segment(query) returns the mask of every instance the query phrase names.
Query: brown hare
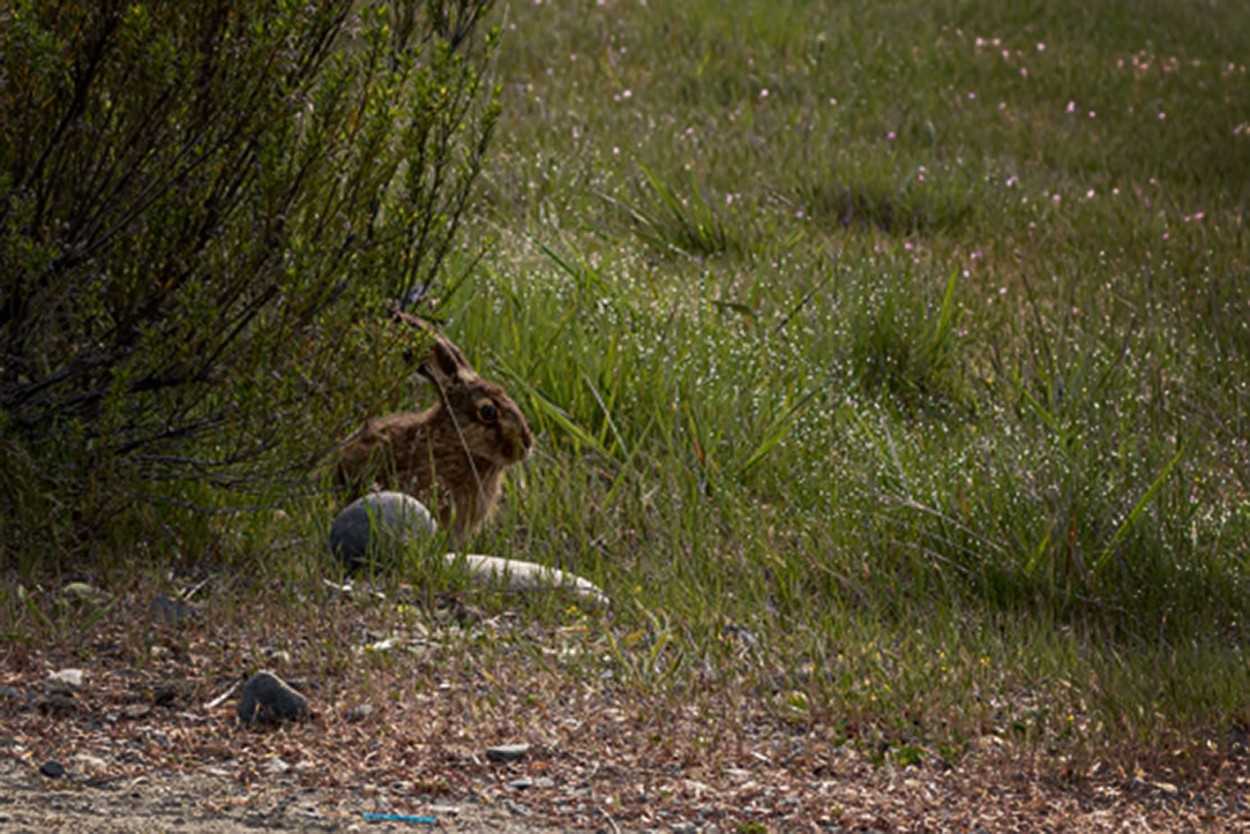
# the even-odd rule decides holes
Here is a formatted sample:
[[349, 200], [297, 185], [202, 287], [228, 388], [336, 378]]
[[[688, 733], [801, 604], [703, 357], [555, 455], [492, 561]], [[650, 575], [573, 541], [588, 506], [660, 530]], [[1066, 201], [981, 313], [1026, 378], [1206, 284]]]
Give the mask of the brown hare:
[[351, 491], [352, 499], [374, 487], [402, 491], [420, 500], [457, 539], [475, 531], [491, 512], [499, 496], [503, 469], [528, 457], [534, 437], [519, 407], [500, 385], [479, 378], [455, 344], [414, 316], [395, 311], [394, 318], [432, 333], [434, 342], [417, 372], [435, 386], [439, 400], [425, 411], [398, 413], [372, 420], [344, 444], [339, 453], [335, 473], [336, 482]]

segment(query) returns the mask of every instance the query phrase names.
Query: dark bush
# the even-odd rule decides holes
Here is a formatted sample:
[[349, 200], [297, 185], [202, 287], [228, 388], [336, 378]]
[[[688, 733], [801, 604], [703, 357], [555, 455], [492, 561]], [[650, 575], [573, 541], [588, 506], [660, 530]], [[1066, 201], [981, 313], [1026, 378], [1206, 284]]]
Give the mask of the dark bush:
[[489, 0], [275, 2], [271, 0], [155, 2], [13, 0], [0, 9], [0, 467], [0, 539], [8, 559], [37, 537], [71, 547], [140, 498], [174, 498], [205, 485], [272, 494], [276, 484], [300, 481], [345, 428], [392, 397], [398, 377], [378, 311], [383, 299], [422, 297], [443, 272], [498, 112], [496, 94], [482, 77], [495, 35], [482, 31]]

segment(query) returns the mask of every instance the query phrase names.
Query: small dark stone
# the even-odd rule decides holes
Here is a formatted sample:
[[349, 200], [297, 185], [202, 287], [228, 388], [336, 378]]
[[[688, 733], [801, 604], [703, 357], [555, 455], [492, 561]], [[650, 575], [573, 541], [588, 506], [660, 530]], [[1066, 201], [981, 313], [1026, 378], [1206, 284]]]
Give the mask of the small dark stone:
[[177, 684], [172, 683], [158, 684], [153, 690], [152, 697], [153, 704], [157, 706], [171, 706], [178, 700], [181, 693], [180, 688]]
[[65, 767], [55, 760], [49, 760], [40, 766], [39, 770], [42, 775], [49, 778], [60, 778], [64, 776], [66, 772]]
[[259, 672], [251, 677], [244, 686], [236, 711], [241, 721], [248, 725], [255, 723], [274, 724], [307, 718], [309, 711], [307, 699], [271, 672]]

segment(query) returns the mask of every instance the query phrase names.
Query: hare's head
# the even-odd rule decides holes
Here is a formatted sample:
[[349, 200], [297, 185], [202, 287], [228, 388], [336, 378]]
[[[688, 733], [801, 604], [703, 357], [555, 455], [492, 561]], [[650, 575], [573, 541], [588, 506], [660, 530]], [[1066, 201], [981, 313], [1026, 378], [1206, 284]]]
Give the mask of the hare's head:
[[457, 440], [470, 455], [502, 468], [523, 460], [529, 455], [533, 442], [533, 435], [519, 407], [500, 385], [481, 379], [471, 367], [459, 349], [441, 334], [435, 334], [435, 340], [427, 357], [422, 363], [418, 372], [438, 389], [440, 399], [449, 416]]

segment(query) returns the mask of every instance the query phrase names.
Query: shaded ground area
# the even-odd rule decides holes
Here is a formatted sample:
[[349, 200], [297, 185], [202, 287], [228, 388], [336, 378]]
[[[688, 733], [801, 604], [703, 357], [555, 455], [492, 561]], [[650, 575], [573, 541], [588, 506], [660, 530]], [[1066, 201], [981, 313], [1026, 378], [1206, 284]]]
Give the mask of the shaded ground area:
[[[925, 753], [907, 768], [872, 760], [818, 721], [785, 721], [740, 692], [709, 690], [697, 703], [589, 678], [583, 670], [561, 666], [562, 650], [471, 650], [481, 623], [464, 627], [465, 611], [446, 620], [445, 631], [462, 633], [452, 649], [440, 641], [444, 626], [355, 628], [349, 616], [324, 614], [342, 634], [326, 646], [368, 639], [368, 651], [316, 657], [314, 639], [284, 636], [283, 648], [197, 617], [175, 626], [121, 602], [91, 625], [89, 634], [67, 634], [59, 647], [12, 641], [0, 655], [0, 829], [22, 831], [418, 830], [429, 823], [365, 820], [365, 813], [432, 817], [441, 830], [531, 832], [568, 830], [717, 832], [848, 831], [1099, 831], [1250, 830], [1250, 771], [1243, 756], [1187, 781], [1154, 777], [1128, 766], [1066, 766], [993, 735], [979, 740], [956, 767]], [[243, 672], [265, 657], [309, 697], [313, 716], [303, 723], [259, 729], [241, 727], [233, 710]], [[559, 630], [532, 629], [513, 613], [503, 615], [528, 642], [559, 641]], [[529, 746], [520, 761], [493, 762], [485, 751], [500, 743]], [[274, 639], [285, 627], [272, 619], [259, 628]], [[508, 642], [497, 635], [482, 647]]]

